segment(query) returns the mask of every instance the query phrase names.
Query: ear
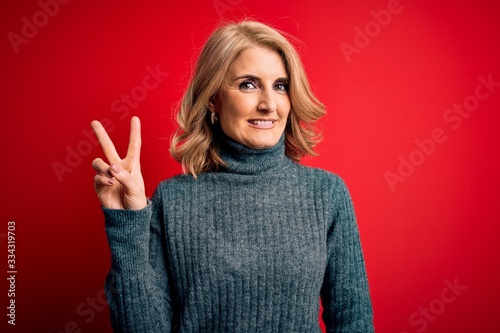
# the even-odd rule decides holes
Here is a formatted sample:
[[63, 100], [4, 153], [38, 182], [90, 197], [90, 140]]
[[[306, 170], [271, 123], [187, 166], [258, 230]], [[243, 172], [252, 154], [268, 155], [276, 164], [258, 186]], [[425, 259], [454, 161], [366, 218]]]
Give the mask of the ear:
[[217, 113], [217, 102], [218, 98], [217, 94], [210, 98], [210, 99], [208, 103], [208, 110], [213, 113]]
[[216, 111], [216, 106], [213, 100], [210, 100], [208, 104], [208, 108], [211, 113], [215, 113]]

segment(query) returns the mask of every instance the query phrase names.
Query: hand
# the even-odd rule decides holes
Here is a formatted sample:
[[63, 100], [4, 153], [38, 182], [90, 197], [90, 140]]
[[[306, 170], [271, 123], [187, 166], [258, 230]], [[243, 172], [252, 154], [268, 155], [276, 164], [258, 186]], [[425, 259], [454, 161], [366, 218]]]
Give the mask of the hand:
[[140, 159], [141, 137], [140, 121], [138, 117], [132, 117], [131, 124], [129, 144], [126, 157], [122, 160], [117, 152], [113, 143], [101, 123], [95, 120], [91, 122], [91, 126], [101, 146], [108, 163], [105, 162], [100, 158], [93, 159], [92, 166], [97, 173], [94, 178], [94, 184], [97, 195], [102, 205], [107, 208], [114, 209], [122, 209], [137, 210], [145, 208], [147, 205], [144, 182], [140, 169]]

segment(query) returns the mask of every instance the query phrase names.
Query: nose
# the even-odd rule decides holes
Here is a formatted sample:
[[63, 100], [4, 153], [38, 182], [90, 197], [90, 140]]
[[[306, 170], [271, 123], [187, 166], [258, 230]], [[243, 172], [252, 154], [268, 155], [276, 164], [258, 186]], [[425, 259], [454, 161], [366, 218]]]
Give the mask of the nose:
[[259, 102], [257, 107], [258, 111], [268, 113], [272, 113], [277, 111], [277, 107], [278, 107], [274, 89], [265, 89], [267, 90], [262, 90], [259, 96]]

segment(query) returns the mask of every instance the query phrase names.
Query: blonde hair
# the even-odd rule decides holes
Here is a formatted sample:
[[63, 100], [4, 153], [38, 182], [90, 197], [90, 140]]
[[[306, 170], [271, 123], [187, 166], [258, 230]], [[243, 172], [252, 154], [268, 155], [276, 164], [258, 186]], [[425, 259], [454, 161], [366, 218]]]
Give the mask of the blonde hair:
[[218, 142], [215, 138], [210, 122], [210, 114], [208, 107], [220, 90], [230, 66], [242, 51], [254, 46], [266, 47], [277, 52], [283, 59], [289, 79], [289, 94], [291, 109], [285, 131], [285, 154], [293, 160], [298, 161], [306, 154], [317, 156], [313, 149], [320, 140], [320, 134], [316, 132], [315, 123], [319, 118], [325, 114], [325, 107], [312, 93], [304, 68], [295, 49], [282, 33], [260, 22], [246, 20], [238, 23], [230, 23], [222, 26], [215, 30], [208, 39], [200, 54], [190, 82], [178, 107], [176, 118], [178, 126], [172, 138], [170, 152], [175, 159], [181, 163], [184, 173], [190, 173], [195, 177], [202, 172], [215, 171], [225, 164], [220, 155]]

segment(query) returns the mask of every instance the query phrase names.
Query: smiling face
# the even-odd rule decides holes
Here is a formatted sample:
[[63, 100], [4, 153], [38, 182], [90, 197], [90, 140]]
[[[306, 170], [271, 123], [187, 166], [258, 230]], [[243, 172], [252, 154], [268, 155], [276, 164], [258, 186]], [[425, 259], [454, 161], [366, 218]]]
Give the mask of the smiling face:
[[288, 93], [288, 77], [283, 60], [277, 52], [270, 49], [256, 46], [243, 50], [229, 68], [225, 81], [213, 105], [209, 107], [210, 111], [214, 112], [218, 115], [223, 132], [232, 139], [250, 148], [259, 149], [270, 148], [278, 142], [285, 129], [290, 109], [290, 101]]

